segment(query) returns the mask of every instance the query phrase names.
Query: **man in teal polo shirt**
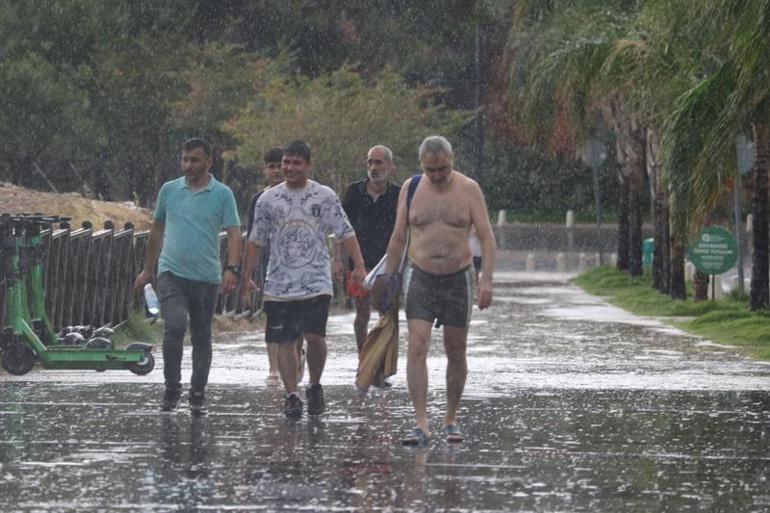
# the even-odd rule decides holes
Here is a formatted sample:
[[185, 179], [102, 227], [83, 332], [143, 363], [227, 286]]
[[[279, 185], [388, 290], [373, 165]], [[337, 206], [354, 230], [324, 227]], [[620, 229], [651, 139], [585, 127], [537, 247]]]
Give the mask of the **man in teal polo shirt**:
[[[160, 253], [158, 268], [158, 283], [161, 313], [165, 321], [163, 344], [165, 391], [161, 407], [166, 412], [175, 408], [181, 395], [181, 365], [184, 337], [189, 323], [193, 350], [191, 383], [189, 401], [191, 412], [195, 415], [205, 414], [204, 395], [211, 363], [211, 324], [219, 288], [224, 293], [232, 292], [239, 280], [241, 243], [240, 223], [233, 192], [208, 173], [213, 162], [211, 145], [203, 139], [196, 138], [185, 141], [182, 148], [182, 169], [184, 176], [166, 183], [161, 188], [157, 200], [153, 223], [146, 249], [144, 267], [135, 280], [134, 287], [138, 289], [153, 280], [155, 265]], [[219, 248], [219, 233], [223, 228], [228, 234], [228, 263], [223, 273]]]

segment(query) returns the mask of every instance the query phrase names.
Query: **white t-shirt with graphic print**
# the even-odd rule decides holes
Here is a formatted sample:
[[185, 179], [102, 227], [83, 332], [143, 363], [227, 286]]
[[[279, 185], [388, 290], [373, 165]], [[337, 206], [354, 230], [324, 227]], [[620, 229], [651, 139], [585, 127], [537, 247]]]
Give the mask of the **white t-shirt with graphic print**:
[[301, 189], [291, 189], [283, 183], [265, 191], [257, 201], [250, 240], [262, 247], [269, 245], [270, 255], [264, 289], [265, 299], [292, 300], [333, 294], [330, 260], [326, 237], [333, 233], [338, 241], [354, 235], [354, 231], [341, 205], [339, 198], [333, 190], [309, 179], [307, 185]]

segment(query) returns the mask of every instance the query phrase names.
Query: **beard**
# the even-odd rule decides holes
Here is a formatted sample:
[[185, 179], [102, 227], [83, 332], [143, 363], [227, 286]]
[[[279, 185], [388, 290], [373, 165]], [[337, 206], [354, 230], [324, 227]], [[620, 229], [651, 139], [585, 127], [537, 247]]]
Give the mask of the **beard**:
[[368, 173], [368, 177], [370, 181], [376, 184], [380, 184], [385, 182], [387, 179], [387, 175], [383, 172], [375, 172], [369, 171]]

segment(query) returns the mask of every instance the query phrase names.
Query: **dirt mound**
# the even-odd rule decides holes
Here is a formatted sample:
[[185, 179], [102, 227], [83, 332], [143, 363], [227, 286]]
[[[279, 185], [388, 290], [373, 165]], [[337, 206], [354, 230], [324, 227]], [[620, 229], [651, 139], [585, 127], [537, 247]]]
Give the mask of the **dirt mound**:
[[110, 202], [85, 198], [76, 193], [67, 193], [57, 194], [27, 189], [7, 183], [0, 182], [0, 213], [41, 213], [55, 215], [67, 216], [72, 218], [71, 224], [73, 228], [80, 227], [83, 221], [89, 220], [95, 229], [103, 228], [105, 221], [112, 221], [117, 228], [122, 228], [126, 222], [131, 222], [138, 231], [150, 229], [152, 211], [137, 206], [132, 202]]

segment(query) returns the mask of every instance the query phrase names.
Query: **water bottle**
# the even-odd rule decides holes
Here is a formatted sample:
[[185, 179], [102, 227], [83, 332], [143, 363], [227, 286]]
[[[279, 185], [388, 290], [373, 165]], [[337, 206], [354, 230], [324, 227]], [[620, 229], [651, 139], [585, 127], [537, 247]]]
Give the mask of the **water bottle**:
[[157, 295], [154, 290], [152, 284], [148, 283], [144, 287], [144, 295], [146, 307], [150, 315], [155, 321], [159, 317], [160, 311], [159, 301]]

